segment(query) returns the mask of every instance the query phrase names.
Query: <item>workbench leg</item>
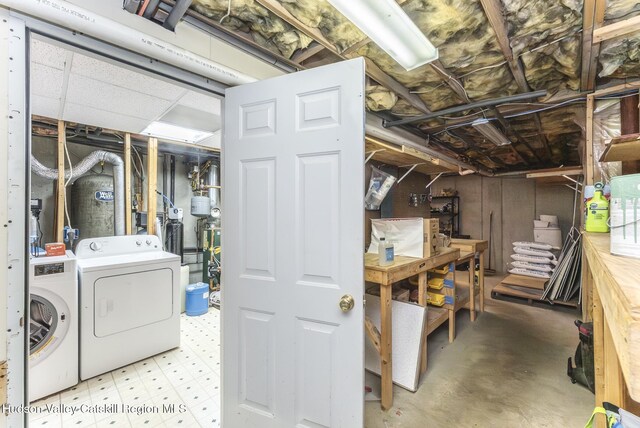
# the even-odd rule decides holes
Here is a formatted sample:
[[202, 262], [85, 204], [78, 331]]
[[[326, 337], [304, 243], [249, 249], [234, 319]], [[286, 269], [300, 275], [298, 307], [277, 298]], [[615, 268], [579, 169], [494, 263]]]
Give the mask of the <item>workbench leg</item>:
[[474, 257], [469, 263], [469, 279], [470, 283], [469, 288], [469, 300], [470, 318], [472, 322], [476, 320], [475, 301], [475, 259]]
[[[595, 386], [595, 407], [602, 406], [604, 399], [605, 382], [604, 375], [604, 327], [603, 310], [599, 296], [595, 287], [593, 290], [593, 309], [592, 313], [593, 319], [594, 360]], [[596, 415], [596, 428], [605, 428], [605, 417], [602, 415]], [[590, 279], [588, 286], [593, 286], [593, 279], [589, 271], [588, 279]], [[586, 265], [582, 269], [589, 269]], [[582, 285], [587, 287], [587, 284]]]
[[450, 309], [449, 312], [449, 342], [451, 343], [454, 341], [455, 337], [455, 315], [456, 313], [454, 309]]
[[[419, 296], [418, 301], [419, 305], [425, 307], [427, 306], [427, 272], [423, 272], [418, 275], [419, 278], [418, 283]], [[427, 337], [426, 330], [429, 322], [425, 321], [423, 336], [424, 334], [424, 343], [422, 347], [421, 355], [420, 372], [422, 375], [427, 369]]]
[[393, 403], [392, 362], [392, 309], [391, 305], [392, 297], [392, 288], [390, 284], [380, 286], [381, 312], [381, 406], [383, 410], [387, 410], [391, 408]]
[[478, 279], [479, 287], [479, 312], [484, 312], [484, 301], [485, 297], [484, 288], [484, 278], [485, 274], [484, 261], [484, 250], [480, 252], [479, 261], [479, 281]]

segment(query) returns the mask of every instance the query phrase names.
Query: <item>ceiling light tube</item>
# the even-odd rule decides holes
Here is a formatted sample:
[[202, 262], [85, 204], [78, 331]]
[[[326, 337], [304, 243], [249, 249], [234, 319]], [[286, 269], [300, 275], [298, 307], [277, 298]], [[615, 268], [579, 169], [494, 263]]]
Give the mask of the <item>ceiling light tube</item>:
[[395, 0], [328, 0], [333, 6], [408, 71], [435, 60], [438, 58], [438, 51], [423, 33], [407, 15]]
[[497, 146], [501, 146], [511, 144], [510, 140], [488, 120], [483, 118], [484, 119], [478, 119], [472, 122], [472, 126], [479, 132], [489, 140]]

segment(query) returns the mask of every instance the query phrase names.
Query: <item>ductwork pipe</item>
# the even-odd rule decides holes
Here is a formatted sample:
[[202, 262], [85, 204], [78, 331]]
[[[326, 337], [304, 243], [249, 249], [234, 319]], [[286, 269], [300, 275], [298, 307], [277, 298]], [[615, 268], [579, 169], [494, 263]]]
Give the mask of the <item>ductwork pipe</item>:
[[231, 86], [254, 82], [255, 78], [169, 43], [97, 14], [83, 8], [62, 0], [0, 0], [0, 3], [20, 12], [37, 17], [52, 23], [87, 35], [123, 48], [198, 74]]
[[[97, 164], [101, 162], [106, 162], [113, 165], [114, 192], [114, 231], [116, 236], [125, 235], [125, 208], [124, 197], [125, 193], [124, 184], [124, 163], [121, 157], [115, 154], [104, 151], [95, 151], [88, 155], [77, 164], [73, 166], [72, 171], [68, 170], [65, 171], [65, 180], [74, 180], [86, 174]], [[47, 167], [43, 165], [31, 154], [31, 168], [33, 172], [42, 177], [55, 181], [58, 177], [58, 170]]]

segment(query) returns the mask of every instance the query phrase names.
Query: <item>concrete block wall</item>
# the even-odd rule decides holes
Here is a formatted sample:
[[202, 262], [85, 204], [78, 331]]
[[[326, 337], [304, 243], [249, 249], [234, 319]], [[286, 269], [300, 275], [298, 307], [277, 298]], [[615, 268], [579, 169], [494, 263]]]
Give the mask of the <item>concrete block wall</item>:
[[[492, 178], [474, 175], [470, 176], [462, 176], [442, 177], [432, 185], [432, 194], [437, 195], [443, 188], [454, 188], [460, 197], [461, 234], [469, 235], [474, 239], [482, 239], [491, 240], [492, 268], [500, 272], [505, 272], [512, 253], [512, 241], [533, 241], [533, 221], [541, 214], [558, 215], [563, 240], [571, 228], [574, 202], [574, 192], [565, 186], [554, 186], [537, 184], [535, 180], [523, 178]], [[491, 213], [493, 213], [493, 227], [491, 239], [489, 234]], [[578, 224], [581, 212], [579, 205], [576, 214], [576, 224]], [[488, 252], [485, 259], [485, 267], [488, 267]]]

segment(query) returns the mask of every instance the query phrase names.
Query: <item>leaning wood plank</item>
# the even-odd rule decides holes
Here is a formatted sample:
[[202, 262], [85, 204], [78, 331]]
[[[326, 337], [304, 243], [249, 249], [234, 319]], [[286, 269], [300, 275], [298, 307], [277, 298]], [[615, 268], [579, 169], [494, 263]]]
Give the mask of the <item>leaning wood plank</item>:
[[594, 43], [599, 43], [605, 40], [617, 37], [629, 35], [635, 33], [640, 32], [640, 16], [636, 16], [631, 18], [608, 25], [595, 29], [593, 33], [593, 39]]
[[583, 241], [585, 253], [594, 280], [594, 296], [596, 291], [601, 302], [605, 318], [612, 333], [612, 341], [615, 347], [631, 398], [636, 401], [640, 401], [640, 340], [640, 259], [636, 259], [611, 255], [609, 238], [608, 234], [585, 233]]
[[367, 315], [365, 318], [365, 326], [366, 332], [368, 336], [371, 341], [371, 343], [380, 355], [381, 347], [381, 336], [379, 331], [377, 327], [376, 327]]

